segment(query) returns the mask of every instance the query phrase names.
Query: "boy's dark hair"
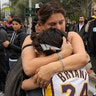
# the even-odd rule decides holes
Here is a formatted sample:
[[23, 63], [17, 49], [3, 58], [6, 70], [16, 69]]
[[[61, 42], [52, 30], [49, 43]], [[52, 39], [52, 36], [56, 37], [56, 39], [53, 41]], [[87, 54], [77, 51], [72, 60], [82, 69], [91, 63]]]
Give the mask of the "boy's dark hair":
[[33, 33], [31, 37], [31, 38], [33, 41], [33, 45], [38, 52], [40, 53], [44, 53], [45, 55], [49, 55], [53, 53], [59, 52], [61, 49], [62, 44], [63, 40], [63, 36], [66, 37], [66, 36], [65, 32], [61, 31], [57, 29], [50, 28], [42, 32], [38, 35], [35, 34], [37, 33]]

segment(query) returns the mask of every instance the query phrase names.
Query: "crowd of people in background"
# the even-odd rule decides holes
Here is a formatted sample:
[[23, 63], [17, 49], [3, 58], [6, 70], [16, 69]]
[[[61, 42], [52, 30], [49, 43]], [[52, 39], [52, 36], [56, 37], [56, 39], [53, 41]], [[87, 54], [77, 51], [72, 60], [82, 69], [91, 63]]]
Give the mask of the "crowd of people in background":
[[96, 21], [96, 4], [95, 6], [94, 4], [93, 8], [92, 12], [93, 10], [93, 15], [91, 17], [87, 18], [83, 16], [80, 16], [77, 23], [74, 19], [71, 23], [69, 23], [67, 27], [69, 28], [67, 28], [69, 31], [72, 30], [78, 33], [81, 37], [84, 43], [86, 51], [90, 57], [91, 65], [92, 63], [92, 68], [91, 68], [94, 72], [95, 74], [96, 72], [96, 67], [95, 69], [96, 65], [96, 36], [95, 38], [96, 30], [96, 23], [95, 25]]
[[22, 22], [21, 18], [20, 18], [16, 16], [12, 17], [14, 16], [9, 15], [8, 18], [8, 20], [1, 21], [0, 28], [0, 91], [4, 93], [6, 79], [8, 72], [16, 61], [17, 61], [21, 54], [21, 50], [23, 42], [25, 38], [28, 34], [27, 35], [27, 30], [28, 29], [24, 28], [24, 24]]
[[[25, 26], [24, 22], [23, 24], [21, 18], [17, 17], [19, 16], [15, 16], [9, 15], [7, 19], [8, 20], [2, 20], [0, 23], [0, 92], [4, 92], [6, 80], [7, 75], [9, 70], [11, 70], [12, 67], [21, 55], [22, 49], [22, 43], [23, 45], [25, 38], [29, 35], [28, 32], [28, 26], [30, 25], [26, 26]], [[81, 38], [83, 41], [85, 48], [86, 52], [89, 54], [92, 66], [91, 70], [93, 70], [95, 74], [96, 72], [96, 48], [96, 41], [95, 37], [96, 33], [96, 4], [93, 8], [94, 13], [93, 16], [87, 19], [83, 15], [79, 16], [78, 21], [74, 20], [73, 20], [69, 22], [66, 19], [66, 25], [65, 32], [68, 33], [73, 31], [77, 33]], [[37, 32], [37, 33], [44, 29], [39, 29], [41, 25], [39, 24], [42, 22], [38, 22], [38, 16], [40, 9], [40, 7], [38, 7], [36, 11], [36, 15], [32, 21], [32, 25], [31, 27], [32, 33]], [[49, 25], [51, 26], [53, 26], [55, 25], [52, 23], [53, 25]], [[41, 15], [42, 17], [42, 14]]]

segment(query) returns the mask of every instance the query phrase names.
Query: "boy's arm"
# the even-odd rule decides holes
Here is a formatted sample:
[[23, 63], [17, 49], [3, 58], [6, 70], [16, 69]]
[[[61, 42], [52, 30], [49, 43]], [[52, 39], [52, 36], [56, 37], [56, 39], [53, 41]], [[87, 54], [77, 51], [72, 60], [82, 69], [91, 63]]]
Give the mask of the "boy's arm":
[[22, 86], [20, 87], [24, 90], [30, 90], [38, 88], [39, 86], [36, 82], [35, 84], [34, 77], [35, 76], [31, 77], [28, 79], [26, 79], [22, 81]]

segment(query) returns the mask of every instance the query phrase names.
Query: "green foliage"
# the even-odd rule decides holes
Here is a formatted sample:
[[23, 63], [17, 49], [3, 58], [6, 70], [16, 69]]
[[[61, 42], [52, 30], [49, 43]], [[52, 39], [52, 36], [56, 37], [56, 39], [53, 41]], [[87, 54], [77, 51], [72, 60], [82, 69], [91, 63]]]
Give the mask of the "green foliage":
[[24, 20], [25, 19], [24, 15], [24, 11], [26, 7], [27, 5], [28, 7], [28, 0], [9, 0], [12, 2], [11, 7], [11, 14], [15, 15], [13, 16], [18, 16], [22, 18]]
[[[93, 1], [96, 2], [96, 0], [54, 0], [54, 1], [58, 1], [62, 7], [66, 10], [67, 17], [71, 20], [75, 20], [74, 19], [77, 21], [79, 16], [82, 15], [86, 17], [89, 17], [90, 15], [91, 9], [92, 5], [91, 7]], [[12, 14], [22, 16], [20, 17], [25, 18], [24, 15], [24, 11], [26, 7], [27, 9], [29, 4], [28, 3], [29, 0], [9, 0], [12, 2], [11, 9]], [[34, 7], [36, 3], [43, 2], [41, 3], [45, 3], [49, 1], [53, 1], [52, 0], [32, 0], [32, 7]]]

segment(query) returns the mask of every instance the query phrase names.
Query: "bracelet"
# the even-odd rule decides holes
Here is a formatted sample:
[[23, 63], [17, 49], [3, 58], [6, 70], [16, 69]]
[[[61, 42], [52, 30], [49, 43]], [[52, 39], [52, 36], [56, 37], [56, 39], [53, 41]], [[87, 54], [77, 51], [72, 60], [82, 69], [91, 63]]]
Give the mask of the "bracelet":
[[62, 65], [63, 70], [64, 72], [64, 64], [62, 60], [60, 59], [62, 59], [62, 55], [59, 53], [57, 53], [58, 59]]
[[58, 60], [61, 60], [62, 59], [62, 55], [58, 52], [57, 54], [58, 58]]
[[64, 64], [62, 60], [59, 60], [62, 65], [62, 66], [64, 72]]

